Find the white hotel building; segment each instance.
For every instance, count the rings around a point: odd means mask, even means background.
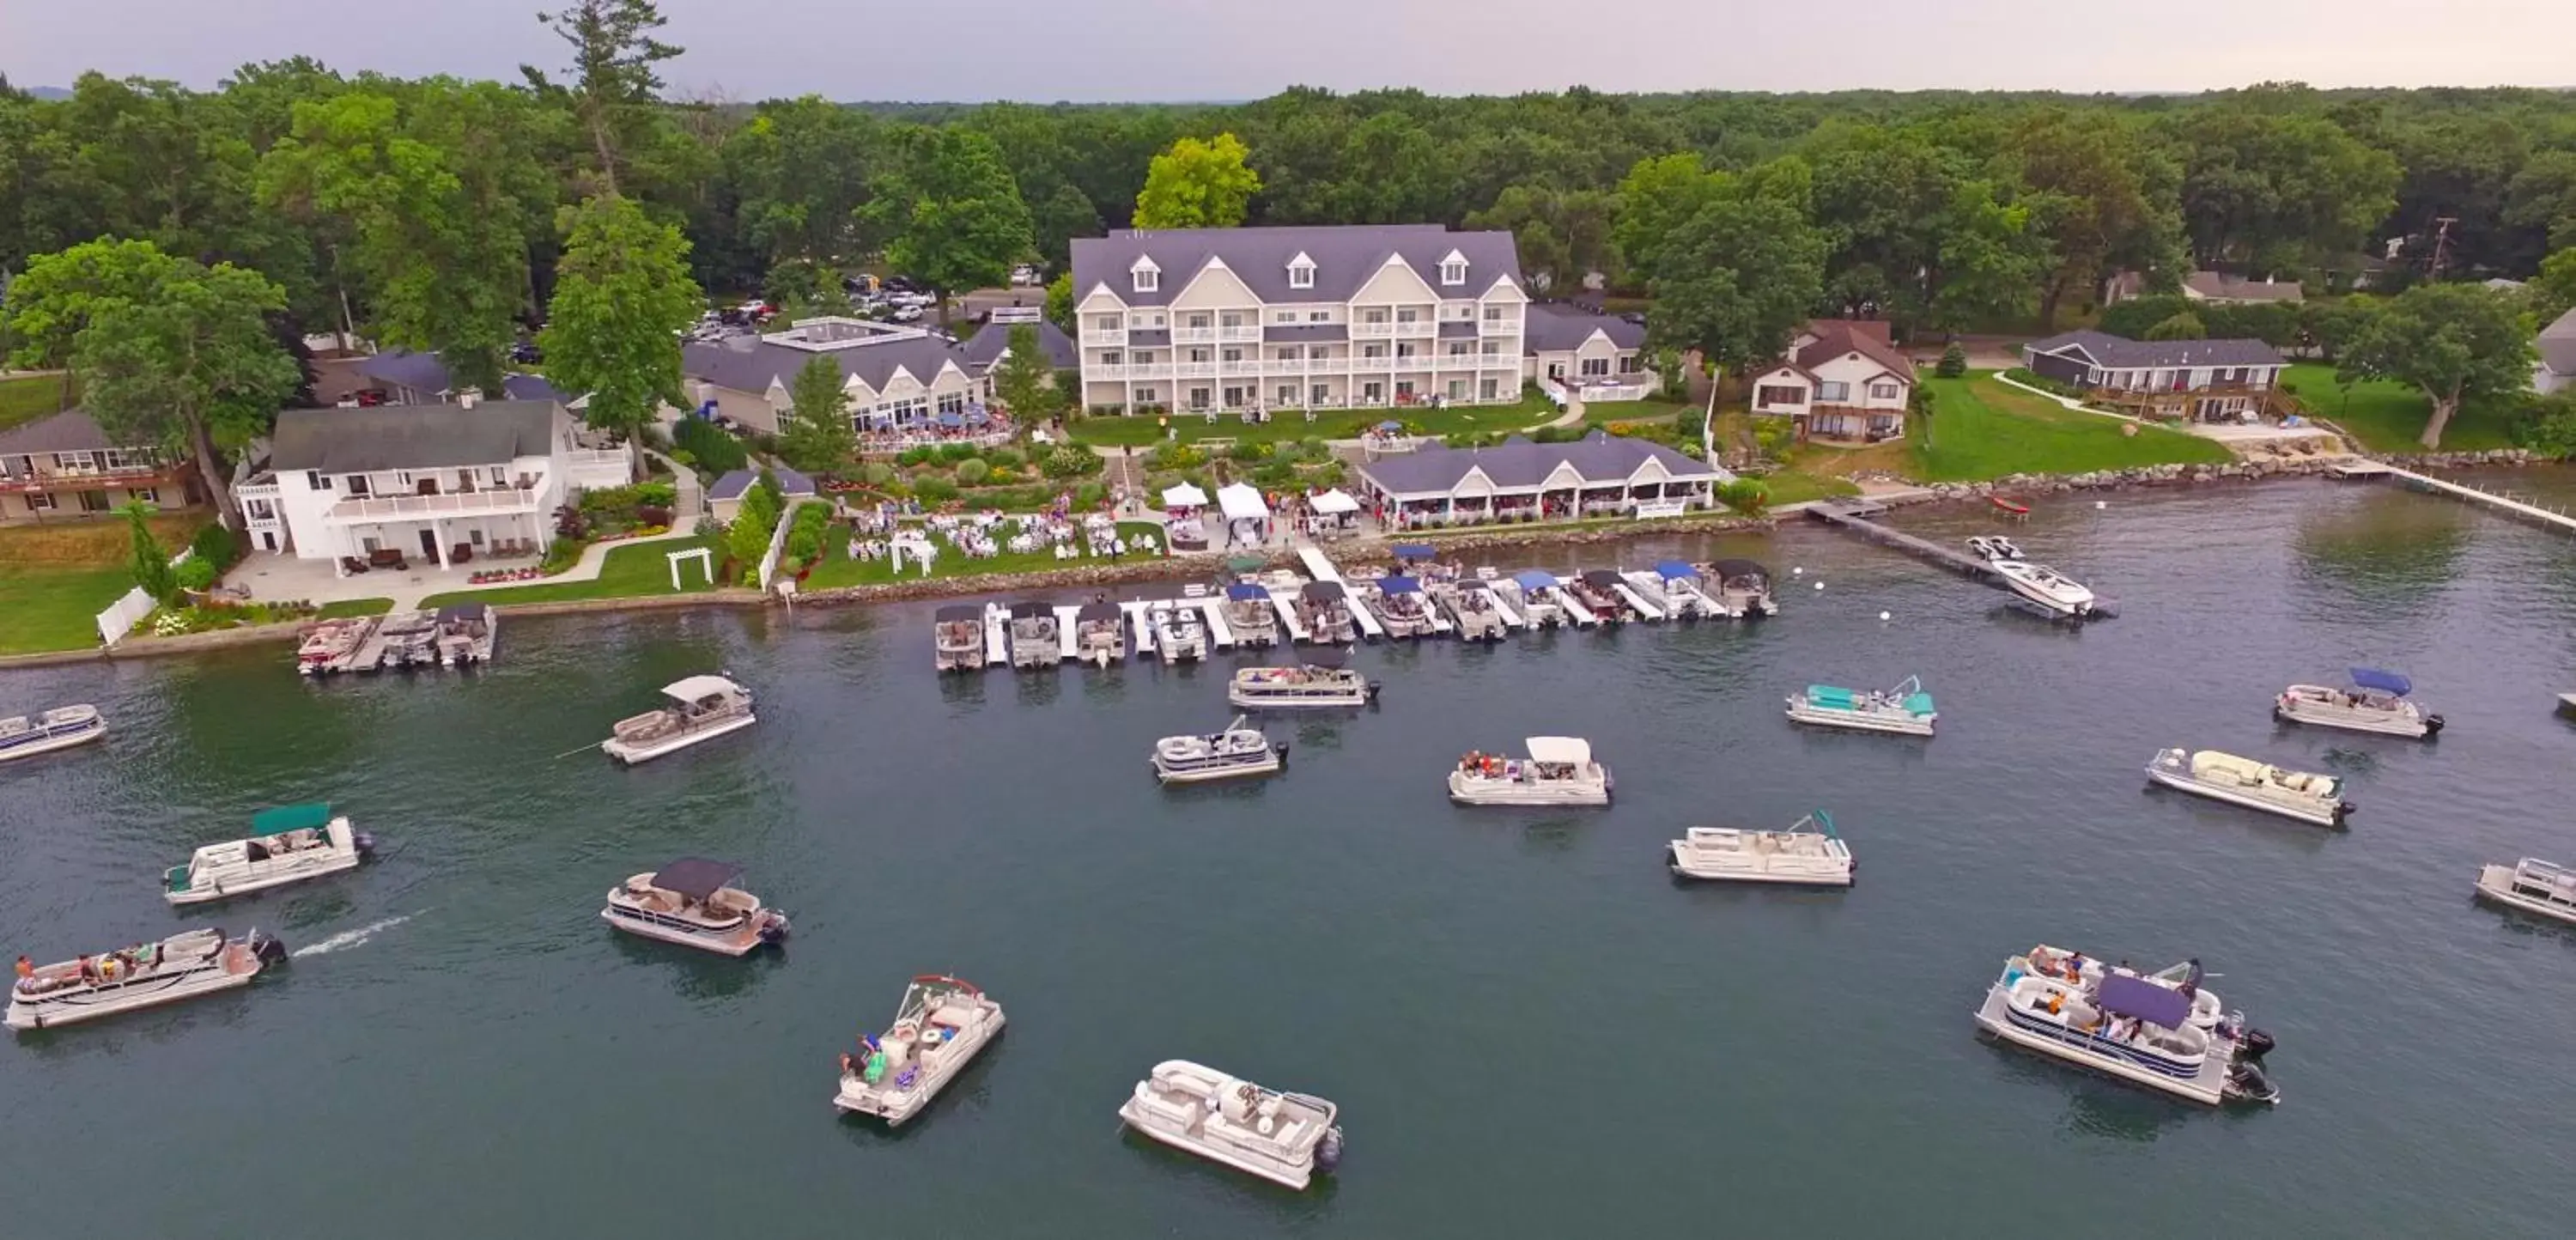
[[[1452,232],[1437,224],[1123,231],[1071,242],[1082,402],[1094,412],[1121,413],[1374,408],[1433,403],[1510,403],[1518,400],[1524,375],[1526,296],[1510,233]]]

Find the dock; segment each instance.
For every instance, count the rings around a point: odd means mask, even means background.
[[[1203,614],[1210,643],[1216,650],[1232,650],[1236,643],[1230,627],[1221,614],[1224,599],[1221,595],[1184,600],[1184,606],[1195,606]]]
[[[1008,610],[998,603],[988,603],[985,610],[985,627],[987,658],[987,666],[1005,666],[1009,664],[1008,641]]]
[[[1058,619],[1062,658],[1067,661],[1074,660],[1078,653],[1078,637],[1076,619],[1079,608],[1073,605],[1058,605],[1053,609]]]
[[[1661,621],[1667,618],[1663,608],[1648,598],[1623,579],[1615,583],[1616,590],[1642,618],[1648,621]]]
[[[1500,579],[1485,580],[1487,594],[1494,602],[1499,613],[1504,619],[1507,629],[1514,630],[1526,630],[1533,627],[1527,615],[1523,612],[1496,587]]]
[[[1346,596],[1345,601],[1362,636],[1371,641],[1383,639],[1386,634],[1383,625],[1370,608],[1349,591],[1349,587],[1336,567],[1320,550],[1312,547],[1301,547],[1298,553],[1310,577],[1319,581],[1327,581],[1343,585]]]
[[[2001,587],[2002,579],[1981,559],[1881,525],[1865,518],[1887,511],[1884,506],[1863,502],[1840,504],[1816,504],[1806,510],[1811,517],[1982,581]]]
[[[2555,509],[2545,508],[2502,494],[2374,462],[2380,472],[2367,475],[2391,478],[2410,488],[2461,500],[2509,517],[2558,532],[2576,534],[2576,516]]]
[[[1549,588],[1555,601],[1562,610],[1580,627],[1593,627],[1599,623],[1598,616],[1580,603],[1562,583],[1563,578],[1559,578],[1559,584]]]
[[[1298,548],[1298,553],[1309,577],[1315,580],[1344,583],[1343,578],[1334,564],[1319,550],[1311,546]]]
[[[1310,641],[1310,634],[1296,608],[1298,593],[1296,587],[1283,587],[1265,582],[1263,586],[1270,599],[1277,619],[1287,632],[1292,643],[1301,643]]]
[[[1139,600],[1130,600],[1119,604],[1128,619],[1132,633],[1130,647],[1131,657],[1140,658],[1157,654],[1154,631],[1150,620],[1151,602]]]

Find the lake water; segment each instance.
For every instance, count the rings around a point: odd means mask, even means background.
[[[2576,1142],[2576,935],[2471,903],[2480,862],[2576,855],[2565,791],[2576,732],[2550,709],[2576,682],[2576,543],[2391,487],[2316,483],[2050,501],[2014,533],[2030,552],[2120,601],[2121,618],[2074,632],[2029,619],[1988,589],[1829,530],[1581,549],[1585,562],[1750,553],[1779,572],[1786,614],[1766,623],[1529,636],[1492,649],[1367,647],[1355,662],[1387,685],[1379,710],[1276,724],[1293,769],[1260,786],[1164,792],[1144,769],[1154,737],[1224,723],[1223,666],[935,677],[926,604],[780,615],[721,612],[506,622],[501,664],[482,675],[303,683],[279,649],[0,675],[4,713],[87,699],[115,720],[106,744],[0,769],[0,945],[48,961],[209,922],[277,931],[300,955],[249,990],[0,1046],[0,1143],[14,1235],[362,1237],[658,1234],[1008,1236],[2084,1235],[2559,1235]],[[1969,1016],[2006,955],[2041,940],[2152,966],[2199,954],[2223,997],[2277,1036],[2278,1109],[2210,1112],[1980,1041]],[[1113,1112],[1139,1076],[1174,1056],[1337,1100],[1350,1141],[1341,1173],[1295,1195],[1121,1134]],[[1008,1007],[1010,1031],[921,1118],[895,1136],[832,1109],[836,1054],[926,970],[972,977]],[[157,873],[267,804],[328,798],[383,840],[385,856],[358,874],[182,917],[160,903]],[[610,884],[683,853],[731,858],[798,929],[784,954],[732,961],[615,935],[596,916]],[[1844,893],[1679,886],[1663,870],[1663,844],[1694,822],[1776,827],[1829,808],[1863,864]],[[2344,835],[2143,788],[2140,765],[2162,745],[2215,746],[2347,775],[2360,810]],[[1618,805],[1586,813],[1454,808],[1441,785],[1457,754],[1539,733],[1586,735],[1618,774]],[[720,667],[761,694],[758,729],[628,772],[589,747],[668,679]],[[2407,670],[2451,727],[2432,745],[2274,726],[2269,695],[2359,661]],[[1940,699],[1934,741],[1798,731],[1780,718],[1781,695],[1811,681],[1882,686],[1915,673]],[[1996,527],[1964,506],[1894,518],[1945,540]]]

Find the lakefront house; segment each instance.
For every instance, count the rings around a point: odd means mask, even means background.
[[[2034,373],[2150,416],[2186,417],[2201,421],[2226,420],[2267,409],[2288,361],[2274,347],[2258,339],[2200,339],[2161,341],[2135,341],[2093,330],[2077,330],[2023,345],[2024,364]]]
[[[1876,442],[1902,437],[1916,377],[1912,362],[1893,346],[1889,325],[1883,320],[1813,320],[1794,337],[1781,361],[1748,374],[1751,413],[1790,418],[1800,437],[1860,443]]]
[[[0,432],[0,525],[108,515],[126,504],[137,502],[168,511],[183,508],[202,500],[193,462],[169,456],[153,445],[122,442],[81,411],[71,409]]]

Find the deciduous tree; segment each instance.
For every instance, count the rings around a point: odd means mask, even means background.
[[[1053,373],[1040,342],[1040,334],[1035,324],[1011,324],[1003,355],[994,372],[993,383],[995,394],[1017,423],[1025,426],[1050,416],[1063,404],[1063,396],[1054,385]]]
[[[1696,350],[1716,366],[1739,369],[1780,355],[1798,324],[1808,317],[1822,294],[1825,251],[1823,236],[1791,205],[1774,196],[1736,188],[1706,204],[1655,247],[1655,260],[1647,274],[1657,305],[1649,329],[1659,346]]]
[[[1231,227],[1243,223],[1251,198],[1262,187],[1258,174],[1247,165],[1248,149],[1232,132],[1223,132],[1207,141],[1185,136],[1152,160],[1143,189],[1138,194],[1133,219],[1135,228],[1152,229]]]
[[[955,129],[923,129],[909,135],[903,169],[876,184],[873,203],[862,214],[887,234],[886,259],[902,273],[927,283],[937,296],[941,321],[947,321],[950,294],[1003,282],[1013,265],[1032,254],[1032,220],[992,138],[981,133]]]
[[[2432,411],[2419,441],[2425,448],[2438,448],[2445,428],[2464,402],[2502,399],[2523,391],[2529,383],[2534,349],[2512,301],[2477,285],[2451,283],[2420,285],[2382,303],[2360,323],[2342,349],[2337,377],[2346,383],[2360,377],[2384,377],[2416,386],[2432,401]]]
[[[662,85],[656,65],[681,54],[682,49],[652,37],[667,22],[652,0],[575,0],[566,8],[537,18],[572,49],[572,76],[568,85],[558,89],[541,70],[523,64],[522,73],[541,94],[564,93],[591,146],[600,190],[612,195],[618,192],[620,170],[648,140],[644,134],[655,121],[652,110]]]
[[[705,299],[689,273],[686,242],[674,226],[653,221],[632,201],[613,194],[596,197],[564,212],[565,248],[540,345],[545,352],[550,380],[563,391],[588,394],[580,415],[590,426],[624,435],[641,470],[641,432],[665,403],[686,406],[681,380],[679,332],[697,318]]]

